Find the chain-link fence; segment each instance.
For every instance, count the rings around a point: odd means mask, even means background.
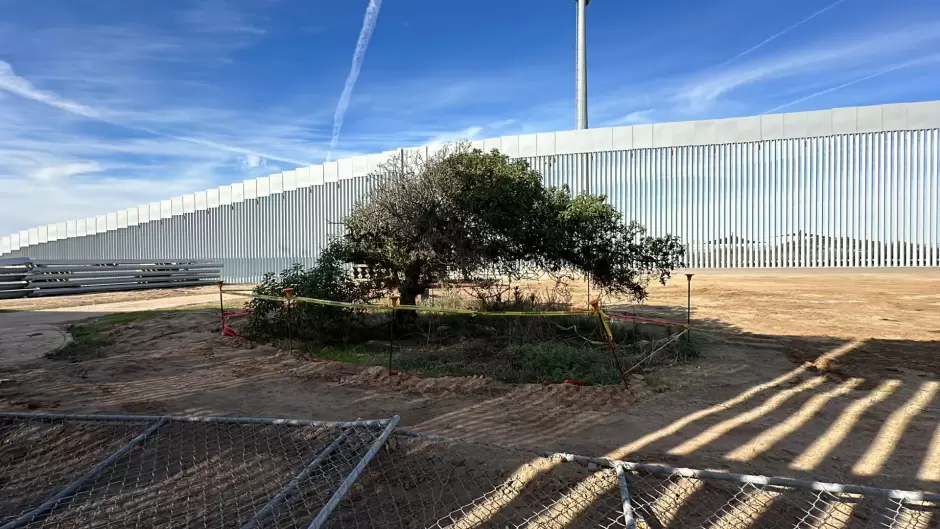
[[[765,528],[927,528],[940,527],[940,495],[666,467],[559,454],[538,455],[530,451],[450,440],[396,428],[397,419],[340,423],[254,419],[184,418],[0,414],[0,527],[246,527],[565,528],[612,527],[651,529],[704,527]]]
[[[358,474],[379,450],[398,419],[341,423],[252,419],[131,417],[125,416],[69,416],[22,414],[0,414],[0,525],[3,529],[51,527],[320,527]]]
[[[686,324],[606,312],[600,305],[577,308],[566,302],[519,290],[511,291],[509,301],[473,292],[461,294],[464,289],[452,289],[448,295],[432,298],[417,305],[400,305],[388,300],[371,304],[355,304],[297,296],[284,297],[234,291],[225,292],[252,298],[252,309],[226,314],[223,332],[233,335],[244,334],[262,340],[283,342],[279,344],[315,358],[384,367],[390,371],[432,376],[481,376],[513,383],[552,383],[619,384],[632,373],[655,366],[680,362],[696,355],[699,348],[689,337]]]

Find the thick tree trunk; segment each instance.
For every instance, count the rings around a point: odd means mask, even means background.
[[[412,285],[406,284],[399,289],[400,301],[399,299],[401,305],[416,305],[417,298],[424,290],[421,285]]]
[[[418,277],[407,277],[399,289],[399,304],[407,306],[412,306],[416,305],[417,297],[425,290],[426,286]],[[408,326],[415,321],[417,317],[417,313],[411,310],[396,311],[396,324],[402,327]]]

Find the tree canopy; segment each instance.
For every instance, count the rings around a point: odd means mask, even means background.
[[[545,187],[541,175],[522,160],[513,160],[495,150],[488,153],[462,145],[449,146],[430,156],[394,157],[373,172],[376,184],[370,194],[344,219],[345,233],[336,243],[349,260],[364,263],[381,272],[384,287],[399,289],[402,304],[412,304],[431,282],[448,279],[477,280],[483,278],[506,277],[513,281],[537,274],[589,278],[595,287],[607,293],[644,299],[649,281],[654,278],[664,283],[682,262],[685,252],[677,236],[649,237],[640,224],[624,221],[623,214],[610,205],[604,195],[574,194],[566,187]]]

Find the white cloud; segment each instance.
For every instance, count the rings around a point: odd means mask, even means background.
[[[0,89],[27,99],[42,103],[72,113],[94,119],[104,119],[98,111],[85,105],[60,97],[53,93],[41,90],[24,78],[15,74],[11,65],[4,61],[0,61]]]
[[[652,109],[646,109],[631,112],[615,121],[617,125],[628,125],[652,123],[651,117],[654,110]]]
[[[37,170],[31,174],[32,178],[41,182],[57,182],[76,175],[101,172],[105,168],[97,162],[77,162],[45,167]]]
[[[256,155],[251,154],[243,156],[241,160],[241,164],[246,168],[255,168],[266,165],[266,160]]]
[[[245,33],[255,35],[264,35],[267,31],[254,22],[251,14],[237,9],[234,2],[226,2],[219,0],[201,0],[182,12],[180,18],[194,30],[211,33]]]
[[[144,132],[169,139],[191,143],[232,153],[265,158],[301,165],[309,165],[309,161],[296,159],[280,155],[267,153],[261,153],[245,148],[185,135],[169,134],[148,126],[127,123],[122,121],[120,112],[110,111],[103,111],[38,88],[28,80],[15,74],[12,67],[4,61],[0,61],[0,90],[4,90],[18,96],[78,115],[135,131]]]
[[[429,146],[438,146],[449,143],[464,141],[468,141],[480,138],[480,134],[484,129],[480,126],[472,126],[456,131],[437,134],[427,139],[425,144]]]
[[[0,177],[0,187],[5,191],[0,196],[0,226],[7,227],[2,233],[61,221],[78,219],[97,214],[114,211],[196,191],[204,187],[202,181],[186,179],[133,180],[113,178],[97,178],[91,179],[75,178],[47,181],[35,181],[26,186],[22,180]]]

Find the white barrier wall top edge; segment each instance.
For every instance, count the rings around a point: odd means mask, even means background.
[[[890,104],[698,121],[659,123],[562,131],[474,140],[471,145],[487,150],[496,149],[511,157],[531,157],[606,151],[735,143],[843,134],[940,128],[940,100],[922,102]],[[392,155],[402,151],[397,150],[329,162],[220,187],[208,191],[209,196],[218,195],[220,204],[227,205],[275,193],[363,176]],[[160,202],[160,214],[151,206],[150,221],[195,210],[195,195],[187,195],[185,202],[180,197]],[[30,238],[28,230],[23,230],[20,245],[35,244],[38,239],[38,230],[34,228]],[[86,229],[90,233],[105,231],[105,216],[98,223],[93,216]],[[427,146],[403,148],[407,150],[429,150]],[[16,245],[10,237],[11,247]],[[113,229],[109,222],[106,229]]]

